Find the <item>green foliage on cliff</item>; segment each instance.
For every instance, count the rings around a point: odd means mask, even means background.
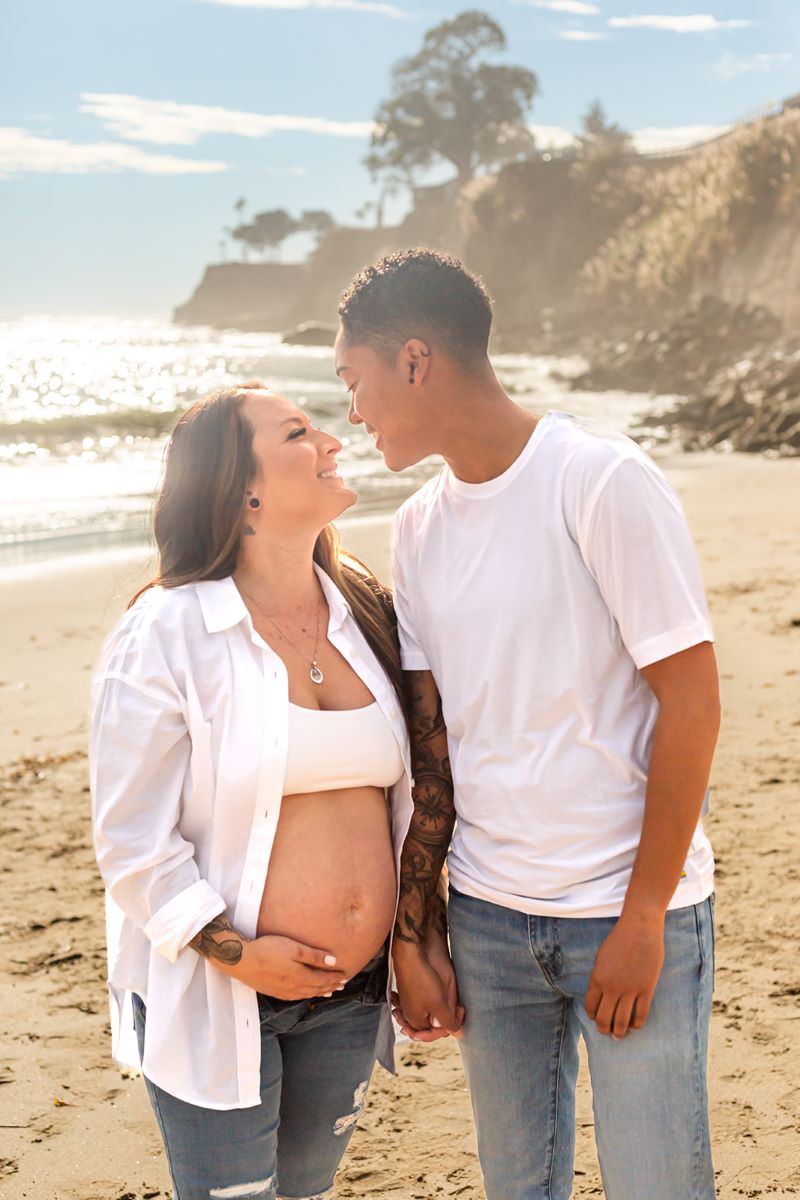
[[[579,159],[555,158],[550,161],[539,159],[507,165],[496,177],[476,180],[466,194],[466,237],[461,250],[470,268],[482,275],[494,299],[498,326],[513,338],[536,337],[543,311],[554,307],[562,311],[586,308],[587,301],[579,292],[581,269],[641,203],[640,196],[627,185],[630,169],[625,162],[596,162],[588,173]]]
[[[800,195],[800,112],[790,109],[782,115],[757,121],[697,150],[666,171],[650,174],[640,165],[632,165],[625,174],[625,185],[630,193],[633,212],[584,266],[581,279],[589,296],[621,302],[658,301],[669,293],[676,299],[688,293],[695,280],[715,270],[724,256],[743,247],[751,236],[768,223],[797,212]]]

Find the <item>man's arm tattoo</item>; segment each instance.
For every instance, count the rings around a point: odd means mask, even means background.
[[[188,944],[202,957],[218,961],[228,966],[233,966],[239,963],[243,954],[244,942],[225,915],[221,914],[210,921]],[[216,941],[216,935],[224,935],[233,934],[233,937],[223,936],[221,941]]]
[[[432,920],[441,925],[444,915],[434,898],[455,823],[453,788],[441,699],[429,672],[407,672],[406,681],[414,783],[413,797],[414,811],[402,852],[400,868],[400,897],[394,937],[407,942],[421,943]]]

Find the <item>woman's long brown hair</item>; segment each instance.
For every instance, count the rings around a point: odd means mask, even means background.
[[[131,599],[129,607],[152,586],[170,588],[205,580],[218,580],[232,575],[238,562],[244,495],[258,467],[252,449],[253,429],[241,411],[247,390],[269,390],[262,381],[252,380],[236,386],[218,389],[194,404],[181,416],[168,441],[162,485],[156,502],[153,527],[159,557],[154,578]],[[392,683],[402,709],[405,705],[394,612],[390,593],[358,558],[340,549],[335,529],[330,525],[321,530],[312,556],[343,594],[364,637]]]

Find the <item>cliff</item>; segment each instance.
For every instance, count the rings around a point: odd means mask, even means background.
[[[228,263],[207,266],[202,279],[189,301],[174,309],[173,320],[180,325],[211,325],[219,327],[245,327],[255,322],[262,328],[279,330],[285,326],[287,312],[307,285],[307,266],[294,264],[273,264]]]
[[[787,107],[782,114],[756,121],[702,147],[655,179],[631,181],[631,191],[637,193],[638,205],[583,268],[582,279],[587,298],[623,311],[649,306],[667,307],[694,302],[701,294],[711,294],[734,304],[745,302],[765,305],[786,324],[796,324],[800,315],[800,294],[797,283],[800,272],[800,110]]]
[[[306,264],[264,264],[232,263],[207,267],[203,277],[190,300],[174,310],[173,318],[177,324],[202,324],[279,331],[306,321],[333,322],[340,294],[360,268],[394,250],[420,244],[443,248],[459,254],[463,243],[459,216],[469,204],[450,183],[437,187],[416,190],[413,212],[398,226],[372,228],[336,227],[326,236]]]
[[[765,306],[789,328],[800,318],[800,110],[787,109],[783,114],[758,121],[678,158],[624,158],[615,162],[580,163],[566,158],[537,158],[507,166],[496,175],[478,178],[459,191],[453,183],[415,191],[414,209],[400,226],[380,228],[336,228],[324,239],[306,265],[232,264],[208,268],[193,298],[174,312],[176,321],[280,330],[302,321],[333,321],[339,294],[357,270],[391,250],[422,244],[455,252],[484,279],[495,300],[496,347],[539,350],[567,348],[589,332],[624,333],[666,322],[707,294],[737,306],[744,302]]]

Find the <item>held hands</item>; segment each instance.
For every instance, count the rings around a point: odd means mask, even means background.
[[[393,962],[399,991],[392,993],[392,1012],[403,1032],[414,1041],[432,1042],[449,1035],[460,1037],[465,1014],[464,1007],[459,1003],[455,973],[445,938],[430,935],[424,944],[395,941]]]
[[[264,935],[245,943],[240,962],[228,973],[255,990],[282,1000],[301,1000],[330,994],[342,988],[347,981],[333,956],[323,950],[307,946],[290,938],[276,935]]]
[[[596,1022],[599,1032],[621,1039],[630,1031],[642,1028],[647,1019],[664,960],[664,915],[649,917],[633,916],[626,918],[624,913],[599,948],[589,982],[585,1002],[587,1014]]]

